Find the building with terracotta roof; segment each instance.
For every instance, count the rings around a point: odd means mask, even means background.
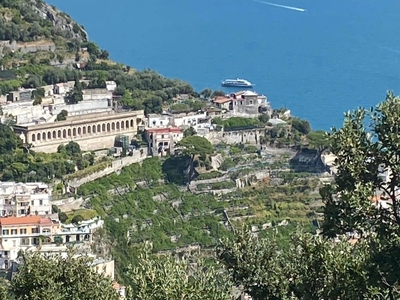
[[[250,91],[239,91],[239,92],[228,94],[230,95],[216,97],[213,101],[214,105],[220,109],[225,110],[233,116],[250,117],[256,117],[263,113],[271,116],[272,110],[266,96],[257,94],[257,93]]]
[[[26,216],[24,217],[6,217],[0,218],[0,269],[7,269],[9,265],[10,260],[15,260],[18,256],[18,252],[21,250],[25,250],[32,246],[36,246],[44,242],[50,242],[60,228],[60,225],[58,221],[54,221],[47,217],[43,218],[40,216]]]
[[[46,215],[51,214],[51,190],[47,184],[41,183],[26,183],[4,182],[0,182],[0,217],[9,216],[13,216],[42,215]]]
[[[174,127],[170,127],[166,128],[152,128],[146,129],[145,133],[146,135],[146,139],[149,147],[150,155],[157,156],[163,156],[169,153],[173,152],[175,144],[180,141],[183,137],[183,133],[180,128]]]

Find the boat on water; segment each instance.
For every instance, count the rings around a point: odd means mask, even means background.
[[[236,78],[238,79],[227,79],[222,82],[221,86],[226,87],[247,87],[251,88],[253,86],[252,83],[244,79]]]

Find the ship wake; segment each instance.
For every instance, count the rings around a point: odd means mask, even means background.
[[[278,4],[269,2],[262,1],[256,0],[252,0],[255,2],[267,5],[283,8],[295,11],[301,12],[305,12],[306,10],[306,9],[295,7],[283,5]]]

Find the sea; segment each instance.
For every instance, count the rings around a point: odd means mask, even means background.
[[[369,108],[384,100],[388,89],[400,94],[400,22],[398,16],[400,9],[400,0],[276,0],[272,2],[251,0],[101,0],[46,0],[51,4],[64,11],[85,27],[90,39],[109,51],[112,59],[138,69],[150,68],[165,76],[187,81],[199,92],[205,88],[220,89],[220,82],[227,78],[244,78],[255,84],[253,91],[266,95],[274,108],[286,107],[296,116],[309,120],[313,129],[329,130],[342,125],[344,112],[359,107]]]

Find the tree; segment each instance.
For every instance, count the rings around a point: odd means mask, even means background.
[[[0,155],[5,154],[13,154],[16,149],[21,147],[22,145],[22,141],[13,131],[10,127],[4,124],[0,124]]]
[[[68,217],[66,213],[64,212],[59,212],[58,215],[59,219],[61,223],[65,223],[68,219]]]
[[[278,246],[276,238],[272,237],[264,238],[255,237],[250,230],[244,229],[237,231],[233,238],[225,238],[217,248],[217,254],[220,260],[228,269],[236,286],[240,286],[256,300],[275,299],[371,299],[376,297],[376,292],[368,286],[368,277],[367,272],[369,256],[367,244],[363,242],[353,245],[345,241],[334,242],[317,235],[297,233],[292,236],[289,248],[283,248]]]
[[[75,84],[73,90],[67,93],[65,97],[67,103],[70,104],[75,104],[83,100],[83,97],[82,86],[78,78],[75,79]]]
[[[318,131],[311,131],[308,135],[307,133],[307,138],[310,147],[315,149],[318,150],[319,153],[321,153],[329,147],[329,143],[326,132],[321,130],[316,130]]]
[[[185,138],[186,137],[196,135],[197,132],[196,131],[193,127],[191,127],[187,128],[183,133]]]
[[[11,293],[18,299],[30,299],[34,300],[49,299],[90,300],[100,299],[109,300],[118,299],[118,295],[112,286],[111,280],[98,273],[90,267],[93,264],[91,259],[83,256],[75,258],[70,251],[65,259],[60,255],[56,255],[50,258],[46,258],[38,252],[24,253],[24,251],[21,255],[22,264],[11,284]]]
[[[145,113],[147,115],[150,113],[154,113],[158,114],[162,113],[162,101],[161,97],[157,96],[153,95],[155,96],[151,96],[143,102]]]
[[[57,115],[56,120],[57,121],[62,121],[66,120],[68,115],[68,111],[64,110],[63,110]]]
[[[72,218],[71,223],[76,224],[77,224],[85,219],[80,215],[76,215]]]
[[[133,266],[129,267],[128,274],[129,281],[132,282],[131,299],[173,300],[177,299],[198,300],[202,299],[225,300],[230,299],[230,292],[231,284],[225,273],[219,270],[214,267],[205,265],[202,260],[189,261],[185,258],[178,260],[171,256],[158,256],[152,255],[148,246],[139,254],[138,262]]]
[[[104,60],[108,60],[109,56],[109,52],[106,50],[101,50],[101,54],[100,54],[99,58]]]
[[[259,121],[265,124],[267,124],[269,120],[269,115],[265,114],[263,114],[258,117]]]
[[[220,96],[225,96],[225,92],[218,90],[214,91],[211,95],[211,98],[214,98]]]
[[[80,146],[78,143],[71,141],[65,146],[65,148],[67,155],[73,158],[81,157],[82,155]]]
[[[301,133],[302,134],[306,135],[311,132],[311,127],[308,121],[295,117],[293,117],[292,120],[292,128]]]
[[[198,136],[189,136],[182,139],[177,145],[179,147],[183,147],[185,154],[189,155],[190,159],[190,164],[188,176],[188,186],[189,186],[194,174],[194,160],[197,154],[198,155],[204,158],[208,155],[213,153],[214,149],[213,145],[209,142],[206,138]]]
[[[208,88],[204,89],[204,90],[200,92],[200,95],[207,99],[211,97],[212,92],[211,89]]]
[[[393,96],[392,92],[388,92],[385,101],[368,110],[360,108],[352,112],[346,112],[343,127],[339,129],[333,128],[329,135],[330,147],[331,152],[336,156],[335,164],[337,171],[334,182],[329,186],[322,188],[320,192],[325,204],[323,230],[324,235],[332,237],[349,233],[356,233],[364,239],[369,241],[373,268],[369,270],[371,278],[378,290],[387,290],[391,299],[397,298],[396,293],[399,289],[398,278],[400,278],[400,270],[397,262],[400,246],[400,216],[398,190],[400,183],[400,98]],[[383,205],[375,200],[376,197],[388,200],[387,205]]]

